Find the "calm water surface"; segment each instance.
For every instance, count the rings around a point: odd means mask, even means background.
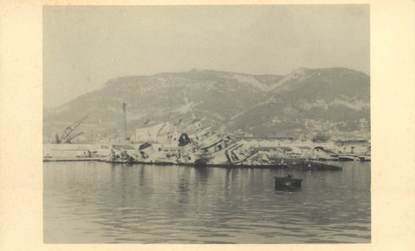
[[[113,165],[106,163],[84,162],[62,163],[44,163],[44,240],[48,243],[124,243],[128,242],[143,243],[293,243],[370,242],[370,163],[351,162],[347,163],[336,163],[343,166],[344,170],[340,172],[289,172],[295,176],[303,179],[302,191],[294,192],[280,192],[274,190],[273,176],[286,175],[286,171],[265,169],[243,169],[199,168],[175,166],[128,165]]]

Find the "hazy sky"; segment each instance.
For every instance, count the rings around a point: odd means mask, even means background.
[[[285,74],[299,67],[308,67],[313,68],[342,66],[369,73],[369,9],[367,5],[278,5],[265,6],[209,6],[119,7],[44,7],[44,30],[43,34],[44,46],[44,107],[56,106],[87,92],[101,87],[110,78],[128,75],[146,75],[160,72],[175,71],[186,71],[194,68],[253,73]]]

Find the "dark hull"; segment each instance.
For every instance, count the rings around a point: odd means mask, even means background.
[[[275,190],[286,191],[295,191],[301,189],[302,180],[289,177],[275,177]]]

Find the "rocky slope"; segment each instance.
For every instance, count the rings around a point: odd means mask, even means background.
[[[257,75],[207,70],[194,70],[176,73],[162,73],[149,76],[129,76],[109,80],[102,89],[88,93],[44,114],[44,137],[63,130],[65,126],[87,114],[89,119],[82,126],[87,136],[98,134],[103,137],[119,134],[122,118],[121,104],[125,101],[128,105],[129,131],[133,133],[134,129],[163,121],[189,121],[195,118],[203,119],[203,123],[224,130],[251,134],[255,136],[280,136],[308,134],[323,130],[327,132],[358,131],[367,131],[370,120],[369,103],[369,77],[364,73],[344,68],[309,69],[301,68],[285,76],[275,75]]]

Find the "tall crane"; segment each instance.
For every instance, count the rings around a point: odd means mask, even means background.
[[[55,143],[58,144],[71,144],[73,139],[83,134],[83,132],[78,132],[80,133],[73,134],[76,129],[88,118],[88,115],[86,115],[86,116],[77,121],[65,128],[65,129],[61,135],[56,134],[55,137]]]

